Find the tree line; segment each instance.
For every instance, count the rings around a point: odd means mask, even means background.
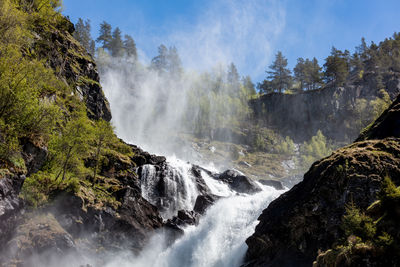
[[[86,49],[92,56],[95,56],[96,50],[96,43],[100,44],[97,49],[101,49],[108,52],[114,57],[123,57],[125,56],[137,59],[137,53],[136,44],[134,40],[131,35],[125,34],[123,35],[118,26],[114,30],[111,25],[104,21],[100,24],[99,36],[94,40],[91,35],[91,27],[90,20],[84,20],[80,17],[75,25],[75,30],[74,35],[75,39],[79,41]]]
[[[364,38],[361,39],[361,44],[357,46],[353,55],[347,50],[342,51],[332,46],[330,55],[326,58],[322,68],[319,64],[316,58],[310,59],[298,58],[297,63],[293,69],[293,73],[288,67],[288,62],[282,52],[278,51],[273,62],[269,67],[266,78],[261,82],[256,85],[261,93],[284,92],[296,92],[308,90],[314,90],[329,84],[336,86],[341,86],[345,85],[347,79],[352,75],[356,78],[362,78],[365,73],[374,73],[374,83],[378,90],[383,89],[382,79],[384,74],[391,71],[400,71],[400,33],[394,33],[393,37],[386,39],[378,45],[373,42],[368,46]]]

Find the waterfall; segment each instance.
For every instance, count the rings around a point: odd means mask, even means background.
[[[230,192],[230,196],[221,199],[208,209],[205,215],[201,218],[198,226],[189,226],[184,229],[185,233],[183,237],[179,239],[171,246],[166,246],[168,236],[164,233],[160,233],[154,236],[142,253],[137,257],[126,255],[116,257],[105,266],[110,267],[145,267],[150,266],[161,267],[229,267],[240,266],[247,249],[245,241],[254,231],[258,217],[264,208],[274,199],[280,195],[283,191],[278,191],[271,187],[261,185],[263,190],[255,195],[237,194]],[[213,193],[227,194],[226,188],[216,182]],[[214,183],[211,179],[209,182]]]
[[[190,172],[191,166],[193,165],[180,160],[175,157],[168,157],[167,164],[161,174],[158,174],[155,166],[153,165],[147,164],[142,167],[141,180],[141,186],[142,196],[152,204],[162,208],[160,211],[163,218],[168,219],[176,215],[178,210],[193,210],[194,205],[198,194],[195,178]]]

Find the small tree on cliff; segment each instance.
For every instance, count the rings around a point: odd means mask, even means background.
[[[99,36],[96,40],[96,42],[101,43],[101,46],[102,48],[110,50],[111,49],[111,45],[113,38],[111,33],[112,29],[111,25],[104,21],[103,21],[100,26]]]
[[[75,39],[79,41],[86,49],[87,51],[93,55],[94,55],[95,49],[95,43],[91,36],[91,32],[90,34],[91,29],[90,20],[83,21],[80,17],[75,25],[75,30],[74,35]]]
[[[291,72],[287,67],[288,63],[287,59],[283,56],[281,51],[277,51],[279,52],[276,54],[274,62],[268,67],[272,70],[267,72],[268,76],[267,77],[267,81],[266,79],[260,87],[266,91],[270,91],[272,88],[274,92],[275,91],[282,92],[291,88],[292,83],[292,79]]]
[[[133,38],[129,35],[125,35],[123,45],[126,53],[128,57],[132,57],[135,60],[137,60],[137,51],[135,42]]]
[[[89,145],[88,139],[89,141],[92,136],[92,129],[84,111],[77,111],[73,116],[66,124],[62,131],[55,134],[50,143],[49,149],[56,166],[62,166],[56,176],[56,180],[61,176],[63,181],[69,171],[75,175],[79,176],[81,169],[83,169],[83,158],[88,155]]]
[[[98,167],[101,155],[103,153],[103,149],[111,144],[115,137],[113,132],[113,128],[109,122],[101,119],[95,122],[94,133],[95,157],[95,163],[93,177],[93,181],[96,182],[96,179]]]
[[[343,86],[349,73],[349,64],[350,58],[349,51],[345,50],[345,53],[339,50],[332,46],[331,55],[326,58],[326,62],[324,65],[325,70],[324,77],[327,82],[334,82],[336,86]]]

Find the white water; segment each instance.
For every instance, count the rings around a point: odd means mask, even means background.
[[[195,181],[195,178],[190,172],[191,165],[178,159],[175,157],[170,157],[167,159],[168,167],[167,172],[164,179],[166,196],[161,199],[154,195],[154,190],[161,177],[156,177],[156,170],[154,165],[144,165],[141,177],[141,184],[142,196],[147,200],[154,205],[161,201],[161,205],[166,209],[161,211],[161,214],[164,219],[168,219],[176,215],[178,210],[193,210],[198,193]]]
[[[139,257],[133,257],[126,255],[117,258],[113,261],[108,263],[106,267],[147,267],[149,266],[160,267],[228,267],[240,266],[247,249],[245,241],[254,231],[258,217],[271,201],[280,195],[283,191],[277,191],[271,187],[263,186],[263,191],[253,195],[239,195],[228,191],[222,186],[219,191],[214,191],[214,193],[221,194],[230,194],[231,196],[218,201],[212,206],[208,210],[205,215],[201,218],[198,226],[191,226],[186,228],[184,236],[169,247],[165,246],[166,240],[166,236],[162,233],[155,235]]]

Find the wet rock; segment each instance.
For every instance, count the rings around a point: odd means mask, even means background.
[[[12,237],[14,231],[23,210],[23,202],[18,196],[23,183],[26,178],[24,174],[15,174],[8,172],[6,174],[2,174],[0,178],[0,251],[4,250],[6,242]]]
[[[282,182],[274,180],[267,180],[261,179],[257,181],[262,184],[267,186],[271,186],[275,188],[277,190],[283,190],[284,188],[283,184],[282,183]]]
[[[146,164],[156,165],[160,165],[166,162],[166,158],[163,156],[158,156],[147,152],[142,150],[141,148],[135,145],[128,145],[132,148],[134,155],[132,158],[132,160],[136,165],[138,167],[142,166]]]
[[[167,224],[174,224],[177,226],[194,225],[198,225],[199,215],[197,212],[193,211],[179,210],[177,214],[177,216],[175,216],[167,221]]]
[[[207,209],[208,208],[216,202],[220,197],[212,194],[207,194],[209,195],[199,195],[196,200],[194,208],[194,211],[200,214],[204,214]]]
[[[239,193],[245,193],[252,194],[261,191],[261,188],[253,181],[249,178],[238,172],[233,170],[228,170],[219,175],[218,179],[228,184],[231,189]]]
[[[196,165],[193,165],[191,169],[191,173],[195,176],[197,189],[200,195],[207,195],[211,193],[211,191],[205,182],[201,172],[205,172],[206,174],[210,173],[212,173],[207,170]]]

